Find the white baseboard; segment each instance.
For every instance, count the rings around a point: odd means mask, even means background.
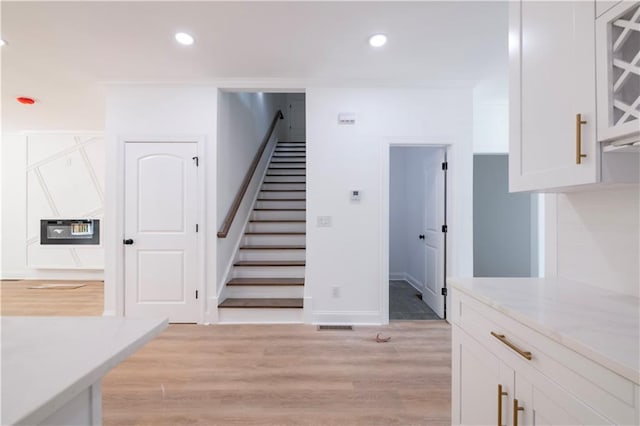
[[[26,276],[24,271],[9,271],[3,270],[0,274],[0,279],[5,280],[21,280],[26,279],[25,276]]]
[[[216,297],[212,297],[207,300],[207,307],[205,311],[203,324],[207,325],[219,323],[219,311],[218,307],[220,298]]]
[[[405,272],[405,280],[418,291],[422,294],[425,290],[425,285],[409,274]]]
[[[104,281],[104,270],[68,270],[46,269],[26,269],[28,270],[1,271],[1,279],[41,280],[64,280],[97,281]]]
[[[425,290],[425,285],[408,273],[404,272],[394,272],[389,274],[389,280],[402,280],[407,282],[418,291],[423,294]]]
[[[113,317],[117,316],[115,311],[113,310],[104,310],[102,316],[105,317]]]
[[[325,325],[380,325],[384,324],[381,312],[377,311],[317,311],[312,313],[312,324]]]
[[[312,322],[312,298],[307,296],[306,295],[303,299],[303,323],[307,324],[311,324]]]
[[[405,280],[405,276],[406,274],[402,272],[390,272],[389,275],[389,280]]]

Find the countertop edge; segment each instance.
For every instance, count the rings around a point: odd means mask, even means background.
[[[101,364],[97,365],[93,370],[81,377],[71,385],[66,388],[61,390],[57,395],[41,405],[33,408],[33,410],[21,418],[7,421],[10,424],[39,424],[63,406],[100,379],[116,366],[152,340],[168,327],[168,319],[159,320],[157,325],[148,331],[138,339],[128,346],[123,348]],[[3,419],[3,423],[7,420]]]
[[[607,368],[613,372],[631,381],[640,387],[640,371],[626,366],[592,349],[578,340],[565,336],[543,325],[531,318],[496,302],[490,298],[474,292],[458,282],[454,279],[449,278],[447,282],[457,290],[472,298],[497,310],[509,316],[527,327],[532,329],[537,332]]]

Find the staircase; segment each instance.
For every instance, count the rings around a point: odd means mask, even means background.
[[[219,305],[219,321],[229,323],[272,323],[302,322],[305,263],[306,200],[306,142],[278,142],[273,154],[239,248],[233,268],[223,294],[225,298]]]

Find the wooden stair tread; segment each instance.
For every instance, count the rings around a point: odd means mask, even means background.
[[[305,232],[253,232],[249,231],[251,232],[245,232],[245,235],[275,235],[273,236],[282,235],[305,235]]]
[[[273,219],[271,220],[265,219],[261,220],[250,220],[250,222],[255,223],[291,223],[305,223],[306,221],[307,220],[302,220],[290,219],[292,220],[286,219]]]
[[[218,305],[221,308],[303,308],[303,298],[257,298],[259,299],[251,298],[228,298]]]
[[[265,198],[258,198],[257,201],[268,201],[287,202],[306,201],[306,199],[304,198]]]
[[[305,250],[307,246],[301,245],[249,245],[245,246],[241,246],[239,250]]]
[[[234,266],[261,267],[266,267],[295,266],[305,266],[305,261],[301,260],[287,261],[265,260],[260,261],[237,261]]]
[[[306,209],[292,208],[255,208],[252,210],[257,211],[306,211]]]
[[[227,285],[232,286],[299,286],[304,286],[304,278],[234,278],[227,283]]]

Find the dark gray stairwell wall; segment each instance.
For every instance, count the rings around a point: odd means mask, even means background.
[[[474,235],[474,277],[522,277],[537,276],[537,223],[535,195],[527,193],[508,193],[508,156],[504,154],[474,155],[473,223]]]

